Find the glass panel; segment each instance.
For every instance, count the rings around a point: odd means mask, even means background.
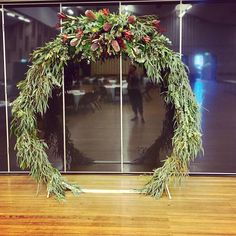
[[[5,99],[5,95],[4,90],[5,92],[4,85],[5,87],[4,79],[3,64],[3,60],[2,33],[2,13],[0,10],[0,171],[6,171],[7,169],[7,148],[6,139],[7,141],[6,132],[6,118],[5,120],[6,115],[6,111],[5,104],[6,106]]]
[[[173,113],[165,105],[163,98],[160,94],[162,88],[159,87],[148,78],[142,65],[131,66],[131,61],[125,57],[123,60],[123,128],[124,160],[124,172],[143,172],[150,171],[162,165],[162,161],[171,150],[172,127],[173,127],[172,121]],[[157,3],[151,3],[128,5],[122,5],[122,12],[140,16],[149,15],[156,15],[160,22],[161,30],[172,42],[172,49],[179,52],[179,18],[178,18],[175,10],[177,3]],[[137,119],[135,114],[139,117]],[[142,118],[142,112],[143,114],[143,121]]]
[[[31,6],[17,7],[15,6],[7,7],[5,11],[6,50],[7,62],[7,70],[8,94],[9,102],[12,102],[18,94],[18,91],[16,85],[20,80],[24,79],[28,66],[30,65],[29,58],[30,53],[36,48],[42,46],[47,42],[54,38],[59,32],[55,27],[55,26],[58,21],[57,16],[57,12],[59,12],[59,7],[55,6],[50,6],[50,7],[39,5],[41,6]],[[54,166],[61,170],[63,167],[63,139],[62,130],[63,132],[62,123],[62,102],[61,98],[57,96],[60,91],[54,91],[52,97],[49,102],[49,108],[45,116],[39,123],[39,129],[41,129],[42,137],[45,139],[49,146],[48,154],[50,160]],[[15,137],[12,136],[10,140],[10,148],[11,170],[19,170],[14,149],[15,141]]]
[[[183,46],[184,60],[189,67],[192,86],[199,104],[201,105],[203,138],[204,151],[204,156],[200,155],[191,165],[191,171],[198,172],[219,172],[223,173],[230,172],[236,172],[235,152],[236,128],[235,124],[236,116],[236,69],[235,65],[236,47],[236,17],[235,13],[236,9],[236,4],[231,1],[222,1],[222,3],[216,3],[192,3],[192,8],[187,11],[183,18]]]
[[[112,171],[116,172],[121,170],[121,152],[120,137],[121,133],[120,120],[119,67],[119,58],[108,59],[104,62],[98,61],[95,63],[89,63],[86,61],[77,62],[71,61],[65,69],[65,86],[66,108],[66,121],[67,143],[67,154],[71,160],[68,166],[68,170],[73,171]],[[110,12],[114,12],[118,13],[118,4],[101,5],[97,4],[89,4],[91,5],[67,6],[63,6],[63,11],[67,14],[79,15],[84,13],[87,9],[94,10],[99,10],[105,8],[109,8]]]

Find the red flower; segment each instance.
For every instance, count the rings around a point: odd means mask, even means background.
[[[68,35],[64,34],[63,33],[62,38],[63,42],[66,42],[68,39]]]
[[[90,20],[96,20],[97,18],[93,11],[91,10],[87,10],[86,9],[85,14]]]
[[[130,30],[125,30],[124,29],[123,34],[126,40],[127,39],[129,42],[132,38],[132,34]]]
[[[120,51],[120,47],[117,41],[116,40],[112,40],[111,44],[115,52],[119,52]]]
[[[152,40],[151,39],[149,36],[145,36],[144,35],[143,40],[145,43],[148,43]]]
[[[160,25],[160,20],[154,20],[153,19],[152,24],[156,29],[159,29]]]
[[[77,28],[76,32],[77,32],[76,36],[79,40],[83,35],[83,30],[79,28]]]
[[[126,45],[123,39],[121,38],[117,38],[117,41],[120,47],[124,49],[126,49]]]
[[[59,20],[63,20],[67,18],[67,16],[62,12],[61,12],[57,14],[57,16]]]
[[[136,16],[132,15],[128,17],[128,23],[131,24],[135,23],[136,21]]]
[[[112,28],[112,25],[110,23],[106,22],[103,26],[103,30],[107,32],[111,30],[110,29]]]
[[[108,16],[110,13],[109,9],[105,8],[101,10],[101,11],[104,16]]]
[[[160,20],[153,20],[152,23],[153,26],[158,32],[163,33],[167,30],[166,29],[161,27],[160,24]]]

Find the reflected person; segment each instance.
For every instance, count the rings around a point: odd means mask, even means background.
[[[142,97],[140,81],[138,76],[137,73],[137,67],[134,65],[130,65],[128,74],[127,78],[128,88],[128,94],[131,105],[135,116],[131,119],[131,121],[135,121],[138,120],[138,114],[140,115],[142,123],[146,122],[145,121],[143,115],[143,101]]]

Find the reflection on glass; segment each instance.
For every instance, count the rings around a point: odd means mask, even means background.
[[[120,137],[121,133],[120,122],[120,111],[119,58],[111,58],[104,61],[98,61],[94,63],[83,60],[78,62],[76,59],[70,61],[65,69],[65,91],[66,109],[67,155],[70,160],[68,167],[69,171],[121,171],[121,150]],[[118,4],[100,5],[98,4],[94,5],[69,6],[63,6],[62,9],[66,14],[77,15],[83,14],[87,10],[99,10],[105,8],[109,8],[110,12],[114,12],[118,13]]]
[[[25,78],[25,74],[30,64],[29,59],[30,53],[36,48],[42,46],[47,42],[54,38],[60,32],[55,27],[57,21],[57,12],[59,12],[59,7],[50,6],[50,7],[39,6],[33,5],[35,6],[13,7],[7,7],[4,11],[5,23],[6,45],[7,69],[8,102],[12,102],[18,95],[18,90],[16,86],[19,81]],[[57,95],[61,92],[55,91],[53,96],[49,102],[49,108],[43,120],[39,118],[39,128],[41,131],[41,136],[45,139],[49,146],[48,155],[49,153],[49,159],[56,168],[62,169],[63,152],[62,137],[63,128],[62,127],[62,113],[60,109],[62,106],[61,98]],[[11,170],[19,170],[16,158],[16,154],[14,148],[15,142],[15,138],[13,135],[10,139],[10,158]],[[11,115],[9,115],[9,123],[11,119]]]
[[[124,168],[125,172],[139,172],[152,171],[153,169],[161,166],[162,162],[171,151],[172,150],[171,141],[173,134],[173,109],[166,105],[160,93],[165,91],[165,85],[157,85],[152,79],[147,77],[146,72],[143,65],[136,64],[132,67],[132,62],[125,57],[122,64],[123,68],[123,83],[128,83],[127,88],[123,88],[123,130]],[[146,4],[122,5],[122,13],[132,14],[140,16],[149,15],[156,15],[158,19],[160,19],[161,30],[172,42],[172,48],[177,51],[179,50],[179,20],[175,9],[177,4],[163,3],[144,3]],[[132,71],[136,68],[134,72]]]
[[[3,57],[2,38],[2,14],[0,11],[0,33],[1,31],[0,38],[0,171],[7,171],[7,155],[6,146],[7,148],[6,139],[7,141],[6,132],[6,118],[5,120],[6,115],[6,111],[5,106],[6,106],[4,88],[5,83],[4,82],[3,63]]]
[[[236,81],[235,77],[236,71],[235,63],[236,49],[235,37],[236,21],[236,17],[233,13],[236,9],[236,4],[231,1],[216,2],[218,3],[192,3],[192,7],[183,17],[183,48],[184,60],[190,70],[190,75],[192,87],[201,108],[202,116],[202,126],[203,138],[204,156],[200,155],[191,165],[191,171],[196,172],[216,172],[231,173],[236,171],[235,152],[236,125],[235,127],[236,112],[235,108],[236,104]]]

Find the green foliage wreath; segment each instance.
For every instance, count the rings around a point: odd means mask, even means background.
[[[63,32],[52,41],[33,52],[31,58],[32,64],[27,72],[26,79],[20,82],[18,86],[20,93],[18,97],[14,102],[12,111],[13,117],[11,129],[17,138],[16,145],[18,162],[22,169],[29,169],[31,175],[37,182],[46,184],[48,195],[54,195],[59,199],[64,199],[66,189],[77,195],[80,191],[78,186],[70,183],[65,180],[57,169],[53,168],[48,160],[46,152],[47,146],[44,140],[40,139],[37,116],[43,116],[47,109],[49,99],[52,95],[52,89],[61,87],[63,83],[63,71],[68,61],[76,57],[78,61],[85,59],[89,61],[95,61],[99,59],[104,59],[114,56],[126,55],[134,62],[143,64],[147,72],[148,77],[157,83],[165,87],[165,103],[174,107],[174,135],[172,139],[172,151],[165,161],[163,166],[155,170],[151,179],[140,192],[156,197],[161,197],[166,185],[173,180],[180,180],[187,175],[190,161],[194,159],[202,146],[201,138],[199,109],[189,83],[185,66],[182,62],[179,55],[168,48],[170,42],[160,31],[160,21],[151,16],[137,17],[130,15],[110,13],[108,9],[103,9],[97,12],[87,10],[84,15],[77,17],[68,16],[62,13],[58,14]]]

